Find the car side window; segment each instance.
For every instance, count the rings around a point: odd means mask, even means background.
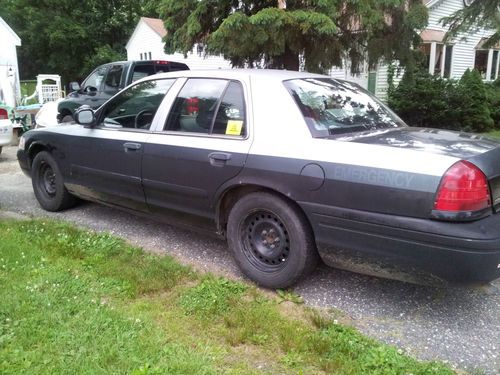
[[[88,88],[94,89],[96,89],[92,91],[95,91],[100,89],[107,71],[108,67],[107,66],[103,66],[96,69],[85,81],[82,86],[84,90],[88,90]]]
[[[244,111],[243,90],[241,84],[238,82],[219,79],[210,79],[194,78],[187,81],[175,100],[164,127],[165,131],[172,131],[198,133],[206,134],[243,135],[245,114]]]
[[[108,92],[118,92],[121,80],[123,69],[123,65],[113,65],[109,70],[106,76],[104,90]]]
[[[153,120],[154,116],[164,97],[176,79],[164,79],[162,80],[154,80],[142,82],[135,85],[122,92],[107,103],[102,115],[102,126],[110,128],[141,129],[145,130],[149,129]]]
[[[153,65],[151,64],[138,64],[134,66],[132,77],[132,82],[134,82],[147,76],[155,74],[155,69]]]
[[[212,134],[218,134],[236,136],[243,136],[246,134],[245,113],[245,107],[243,89],[241,83],[232,80],[228,85],[220,104],[212,129]]]

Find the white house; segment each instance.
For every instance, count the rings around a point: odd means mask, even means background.
[[[16,106],[16,99],[20,98],[20,87],[18,63],[16,47],[21,46],[21,40],[6,22],[0,16],[0,101],[12,107]]]
[[[139,21],[135,29],[126,46],[128,60],[168,60],[186,63],[190,69],[217,69],[230,68],[232,64],[221,56],[204,56],[203,45],[195,45],[192,51],[189,52],[186,57],[181,53],[165,54],[163,38],[167,33],[164,26],[163,21],[159,19],[142,17]]]
[[[494,80],[499,76],[500,50],[500,44],[488,49],[483,48],[484,42],[495,32],[491,30],[481,29],[470,34],[463,34],[444,45],[443,40],[447,29],[442,26],[440,20],[444,17],[449,16],[456,11],[462,9],[466,3],[471,3],[471,0],[423,0],[429,10],[429,20],[427,28],[420,33],[423,42],[421,48],[427,57],[427,66],[429,73],[439,75],[444,78],[459,79],[467,69],[477,69],[482,75],[484,80],[489,81]],[[372,72],[364,71],[358,76],[351,76],[348,69],[333,69],[331,73],[334,77],[356,81],[364,87],[375,93],[379,98],[386,99],[388,84],[388,65],[380,65],[378,69]],[[402,71],[395,78],[395,82],[401,79]]]

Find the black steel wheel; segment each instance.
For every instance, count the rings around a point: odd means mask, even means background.
[[[279,269],[285,267],[290,250],[290,237],[286,228],[280,217],[268,210],[259,210],[249,214],[240,227],[240,241],[242,241],[244,254],[252,265],[264,272],[274,272]]]
[[[302,211],[292,203],[288,202],[279,196],[268,192],[259,192],[249,194],[240,199],[233,207],[229,215],[227,229],[228,244],[238,265],[245,275],[259,284],[269,288],[285,288],[295,283],[314,269],[319,258],[310,226]]]
[[[41,151],[34,158],[31,171],[32,177],[32,183],[35,195],[42,208],[48,211],[59,211],[73,206],[76,202],[76,198],[70,194],[64,186],[62,175],[58,166],[53,156],[48,151]]]

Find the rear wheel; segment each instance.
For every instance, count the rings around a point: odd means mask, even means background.
[[[62,175],[56,161],[50,153],[46,151],[40,151],[35,157],[32,164],[32,183],[35,195],[42,208],[48,211],[59,211],[73,206],[76,202],[76,198],[70,194],[64,186]]]
[[[317,264],[319,258],[316,248],[311,228],[304,215],[298,208],[276,195],[265,192],[257,192],[245,196],[236,203],[229,214],[227,230],[228,244],[238,265],[246,276],[265,287],[272,288],[287,288],[311,272]]]

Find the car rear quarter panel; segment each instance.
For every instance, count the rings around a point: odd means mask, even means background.
[[[239,183],[253,183],[265,186],[278,191],[299,203],[312,203],[327,206],[347,208],[387,214],[427,218],[431,210],[435,194],[443,174],[458,159],[453,157],[374,144],[367,144],[329,139],[313,138],[295,102],[283,85],[268,85],[265,80],[254,79],[252,83],[254,114],[254,126],[255,136],[245,168],[239,177]]]

